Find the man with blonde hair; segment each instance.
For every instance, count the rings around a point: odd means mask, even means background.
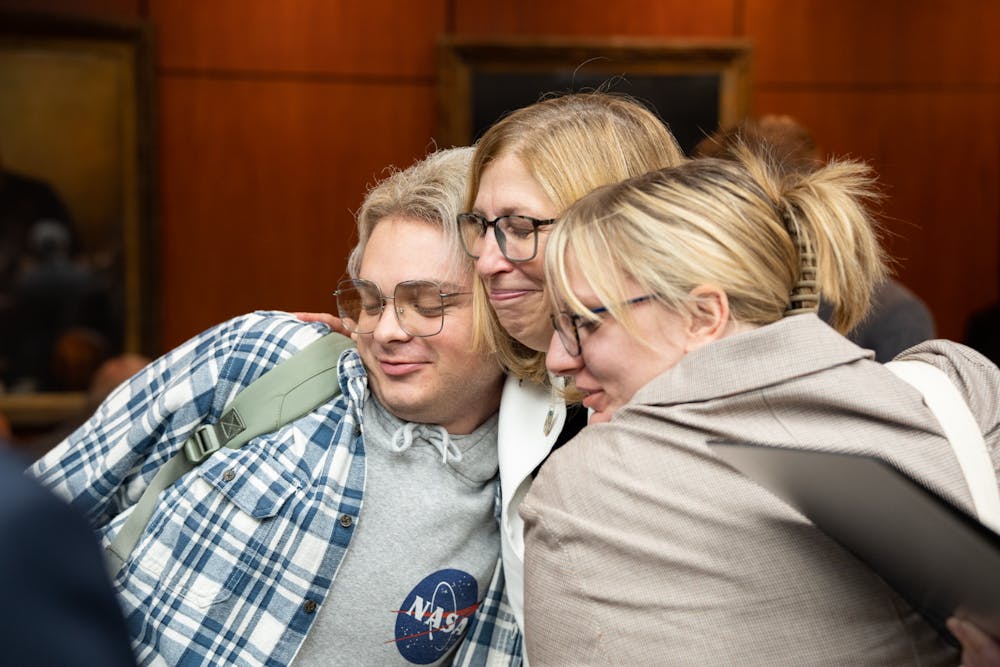
[[[358,216],[359,243],[350,257],[349,276],[336,289],[339,311],[358,348],[340,353],[337,369],[339,392],[307,414],[234,450],[224,446],[162,492],[143,534],[117,571],[114,579],[139,664],[379,664],[448,664],[498,567],[499,536],[494,516],[497,466],[496,417],[504,374],[494,357],[472,346],[472,268],[451,225],[463,197],[471,148],[437,152],[407,170],[395,172],[369,192]],[[149,481],[198,428],[225,422],[226,406],[244,388],[273,366],[322,337],[323,326],[303,323],[284,313],[256,312],[216,326],[159,359],[113,393],[89,421],[32,468],[41,481],[84,511],[107,545],[112,544]]]

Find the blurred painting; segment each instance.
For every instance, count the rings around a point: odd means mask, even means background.
[[[15,15],[0,17],[0,410],[15,411],[33,396],[86,391],[99,364],[121,353],[144,351],[150,305],[142,268],[149,229],[147,141],[139,137],[145,129],[141,96],[142,31],[124,26],[107,26],[75,20]]]

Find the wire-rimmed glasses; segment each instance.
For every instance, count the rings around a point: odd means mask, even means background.
[[[501,252],[510,262],[526,262],[537,256],[538,244],[538,228],[555,223],[557,219],[547,219],[543,220],[521,215],[506,215],[490,220],[476,213],[462,213],[457,216],[463,247],[467,254],[476,260],[480,257],[488,228],[493,225],[495,238]]]
[[[380,320],[387,301],[393,300],[393,311],[400,327],[407,334],[418,337],[428,337],[439,333],[443,330],[446,300],[456,296],[471,294],[471,292],[444,292],[441,284],[431,281],[414,280],[397,283],[392,296],[385,296],[377,284],[363,279],[348,279],[340,282],[335,293],[339,315],[345,327],[352,333],[365,334],[374,332]]]
[[[581,347],[579,331],[581,326],[588,331],[592,331],[600,325],[601,319],[592,319],[587,316],[564,311],[549,315],[554,328],[557,333],[564,348],[569,355],[574,357],[581,356]],[[654,294],[649,294],[630,299],[622,303],[623,307],[639,304],[655,298]],[[597,307],[590,310],[595,316],[608,312],[609,307]]]

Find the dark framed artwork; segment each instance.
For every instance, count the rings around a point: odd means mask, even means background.
[[[550,38],[520,38],[492,39],[448,37],[440,42],[438,82],[438,125],[435,138],[440,146],[470,144],[505,113],[533,103],[546,94],[599,89],[629,94],[654,109],[669,126],[685,151],[689,153],[697,142],[721,126],[732,126],[748,114],[750,86],[750,44],[742,41],[673,41],[614,38],[597,40]]]
[[[151,353],[155,348],[155,290],[149,278],[155,274],[150,246],[153,237],[151,60],[148,30],[143,24],[111,23],[78,18],[0,11],[0,328],[0,411],[17,427],[36,428],[54,424],[84,408],[87,385],[101,360],[124,352]]]

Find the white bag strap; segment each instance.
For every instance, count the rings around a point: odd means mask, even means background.
[[[924,402],[936,417],[952,446],[971,493],[975,509],[981,523],[1000,533],[1000,496],[992,463],[986,448],[982,434],[966,402],[947,374],[929,363],[914,360],[888,362],[885,366],[923,394]]]

